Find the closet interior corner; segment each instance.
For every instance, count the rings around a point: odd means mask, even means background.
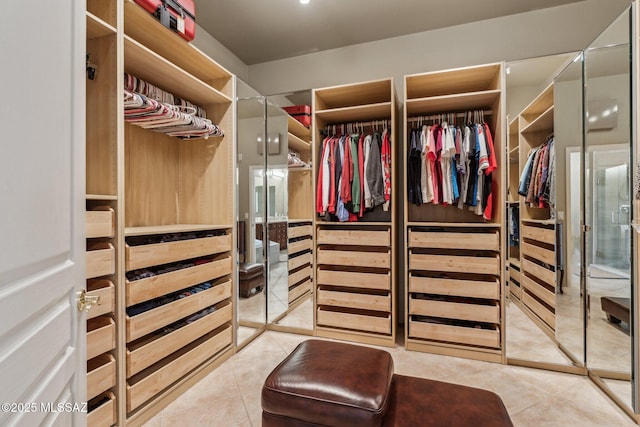
[[[315,238],[314,247],[316,290],[316,335],[320,336],[393,347],[396,339],[396,284],[397,264],[396,232],[400,220],[397,215],[397,162],[398,150],[396,114],[397,103],[392,78],[313,90],[313,159],[316,201],[315,205]],[[342,169],[333,168],[337,161]]]

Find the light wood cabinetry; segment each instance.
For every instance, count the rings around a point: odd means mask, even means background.
[[[396,97],[391,79],[374,81],[313,90],[313,156],[315,191],[311,194],[310,207],[315,208],[315,195],[319,184],[317,180],[321,161],[325,129],[343,129],[346,133],[350,124],[359,123],[365,134],[383,130],[385,125],[389,127],[391,138],[391,202],[387,211],[381,206],[368,210],[355,222],[334,222],[332,218],[316,214],[314,251],[315,263],[316,315],[316,334],[320,336],[394,347],[396,334],[396,231],[398,226],[397,209],[397,170],[398,144],[395,138],[396,126]]]
[[[499,362],[504,360],[504,291],[504,194],[506,170],[506,136],[503,129],[504,91],[503,65],[498,63],[480,66],[405,76],[405,112],[406,134],[403,146],[407,194],[403,194],[405,217],[405,266],[407,289],[406,294],[406,349]],[[485,211],[479,215],[466,205],[418,202],[409,199],[411,177],[407,167],[412,157],[412,128],[427,132],[432,130],[431,126],[448,122],[447,126],[464,127],[470,120],[469,111],[476,111],[475,116],[485,118],[474,122],[486,122],[492,135],[496,168],[490,173],[493,213]],[[452,183],[461,189],[463,183]],[[420,182],[418,192],[425,186]],[[417,149],[422,152],[419,140]]]
[[[87,0],[87,51],[90,63],[97,66],[95,78],[87,81],[87,295],[100,297],[99,303],[88,312],[87,344],[88,350],[88,396],[90,400],[89,426],[141,425],[174,398],[233,353],[234,225],[234,80],[231,74],[206,55],[160,24],[132,0]],[[125,72],[204,109],[208,118],[224,131],[224,136],[184,140],[127,123],[124,119],[123,89]]]

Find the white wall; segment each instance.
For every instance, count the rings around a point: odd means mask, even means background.
[[[208,55],[221,65],[244,81],[248,81],[248,66],[243,62],[234,54],[196,23],[196,36],[192,43],[198,48]]]
[[[249,66],[249,83],[263,94],[272,94],[390,77],[394,77],[399,94],[403,93],[403,75],[501,61],[507,61],[583,49],[630,4],[630,0],[588,0],[582,2],[521,14],[504,17],[335,49]]]

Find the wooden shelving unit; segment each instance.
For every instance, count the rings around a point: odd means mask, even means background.
[[[234,77],[213,60],[169,30],[131,0],[87,0],[87,51],[98,68],[95,80],[87,80],[87,248],[88,292],[101,297],[100,305],[88,311],[88,398],[91,399],[90,426],[141,425],[191,385],[210,372],[233,353],[233,320],[235,215],[234,210]],[[122,93],[124,72],[204,108],[208,118],[223,129],[225,136],[186,141],[125,123]]]
[[[385,121],[390,125],[392,154],[391,179],[392,187],[390,209],[384,213],[380,206],[374,211],[366,213],[358,222],[333,222],[316,216],[314,237],[315,283],[315,335],[326,337],[386,346],[395,346],[396,326],[396,265],[397,195],[397,170],[396,109],[396,100],[392,79],[384,79],[375,81],[318,89],[313,92],[313,177],[317,179],[323,140],[321,133],[327,126],[359,122]],[[312,196],[316,194],[317,181]],[[310,206],[315,207],[314,198]]]
[[[520,173],[519,163],[520,159],[520,139],[519,118],[517,115],[514,119],[509,118],[508,127],[508,155],[509,161],[507,167],[508,171],[507,176],[507,227],[512,227],[511,220],[519,231],[520,227],[519,215],[520,211],[520,197],[518,192]],[[507,235],[508,247],[508,257],[507,264],[509,297],[513,300],[520,301],[522,292],[521,283],[520,250],[520,242],[511,242]]]
[[[405,76],[405,120],[407,132],[413,127],[410,118],[482,110],[492,133],[497,167],[492,173],[494,213],[489,221],[465,208],[428,203],[418,206],[409,202],[407,194],[403,195],[405,216],[404,239],[407,250],[405,263],[406,291],[406,349],[498,362],[504,360],[504,245],[504,213],[507,154],[506,136],[503,129],[504,87],[503,65],[499,63],[480,66]],[[406,137],[403,147],[411,147],[410,141]],[[404,164],[408,161],[408,150],[404,150]],[[405,165],[405,184],[408,178]],[[463,120],[456,114],[457,120]]]

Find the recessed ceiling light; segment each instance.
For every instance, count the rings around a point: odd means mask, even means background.
[[[300,3],[304,5],[309,4],[310,0],[300,0]]]

